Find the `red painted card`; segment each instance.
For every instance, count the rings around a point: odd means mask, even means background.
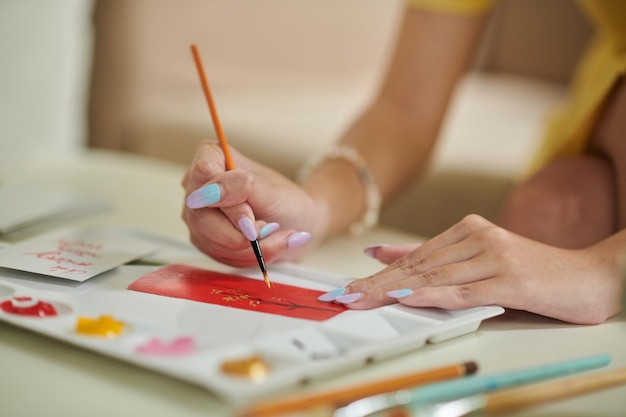
[[[128,289],[136,291],[206,303],[297,318],[320,321],[329,319],[346,310],[345,306],[317,301],[317,297],[324,292],[278,283],[272,283],[272,287],[268,289],[263,281],[238,275],[218,272],[179,264],[173,264],[146,274],[129,285]]]

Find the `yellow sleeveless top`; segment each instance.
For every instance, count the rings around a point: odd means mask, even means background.
[[[601,109],[617,80],[626,73],[626,0],[578,0],[579,4],[594,27],[595,32],[575,71],[568,95],[564,103],[555,109],[546,127],[545,138],[529,171],[534,172],[552,158],[559,155],[570,155],[583,152],[600,115]],[[446,13],[475,14],[486,12],[495,0],[406,0],[410,6]]]

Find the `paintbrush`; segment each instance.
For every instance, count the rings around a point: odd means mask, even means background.
[[[238,414],[241,417],[264,417],[277,416],[293,412],[302,412],[306,410],[321,409],[332,410],[364,397],[445,380],[463,377],[474,374],[478,365],[474,362],[466,362],[410,373],[348,386],[343,388],[305,394],[296,394],[278,399],[258,403],[251,406]]]
[[[499,392],[488,394],[479,394],[441,404],[403,408],[394,410],[386,416],[403,417],[459,417],[477,414],[491,416],[516,411],[547,404],[576,396],[626,384],[626,367],[614,370],[595,373],[589,375],[574,377],[503,390]]]
[[[612,359],[609,355],[598,355],[524,369],[504,372],[492,375],[472,376],[461,379],[436,383],[408,390],[402,390],[385,394],[375,395],[358,400],[336,410],[332,417],[362,417],[376,415],[380,412],[396,409],[403,406],[408,408],[431,404],[441,403],[477,394],[539,381],[602,367],[608,365]]]
[[[221,124],[204,69],[197,46],[192,44],[191,49],[192,53],[207,102],[213,123],[220,146],[224,154],[226,170],[234,170],[235,166],[231,156],[228,144],[224,133]],[[270,289],[271,285],[258,239],[250,241],[251,245],[260,268],[266,284]]]

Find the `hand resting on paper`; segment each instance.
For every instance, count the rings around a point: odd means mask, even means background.
[[[616,253],[618,239],[625,240],[626,231],[583,250],[566,250],[540,243],[508,231],[491,223],[478,215],[470,215],[439,235],[421,244],[394,246],[381,245],[368,248],[368,253],[388,266],[372,276],[354,281],[343,289],[331,291],[327,299],[342,293],[337,301],[347,302],[347,306],[353,309],[367,309],[398,302],[408,306],[459,309],[485,305],[495,305],[532,312],[573,323],[588,324],[600,323],[620,310],[623,284],[619,265],[609,261],[611,253]]]

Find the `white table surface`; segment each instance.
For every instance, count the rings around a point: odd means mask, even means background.
[[[231,416],[234,409],[209,392],[196,386],[106,357],[0,322],[0,417],[141,416],[152,417]],[[523,312],[509,311],[502,316],[485,321],[476,332],[437,345],[428,345],[413,352],[345,375],[313,384],[307,390],[343,386],[349,383],[470,360],[478,361],[480,373],[496,372],[604,353],[612,354],[611,368],[626,367],[626,314],[621,314],[598,326],[575,326]],[[33,164],[16,162],[15,167],[4,167],[1,183],[17,183],[61,187],[109,200],[114,204],[114,210],[73,221],[122,225],[152,231],[183,241],[187,240],[187,231],[180,217],[183,193],[180,183],[185,167],[127,155],[104,152],[92,152],[81,155]],[[305,265],[347,276],[361,277],[375,271],[382,266],[362,254],[362,248],[375,243],[399,243],[420,240],[414,236],[384,228],[380,228],[358,238],[343,237],[329,242],[301,262]],[[623,386],[513,414],[519,416],[626,416],[626,387]],[[4,239],[15,241],[28,236],[17,234]]]

